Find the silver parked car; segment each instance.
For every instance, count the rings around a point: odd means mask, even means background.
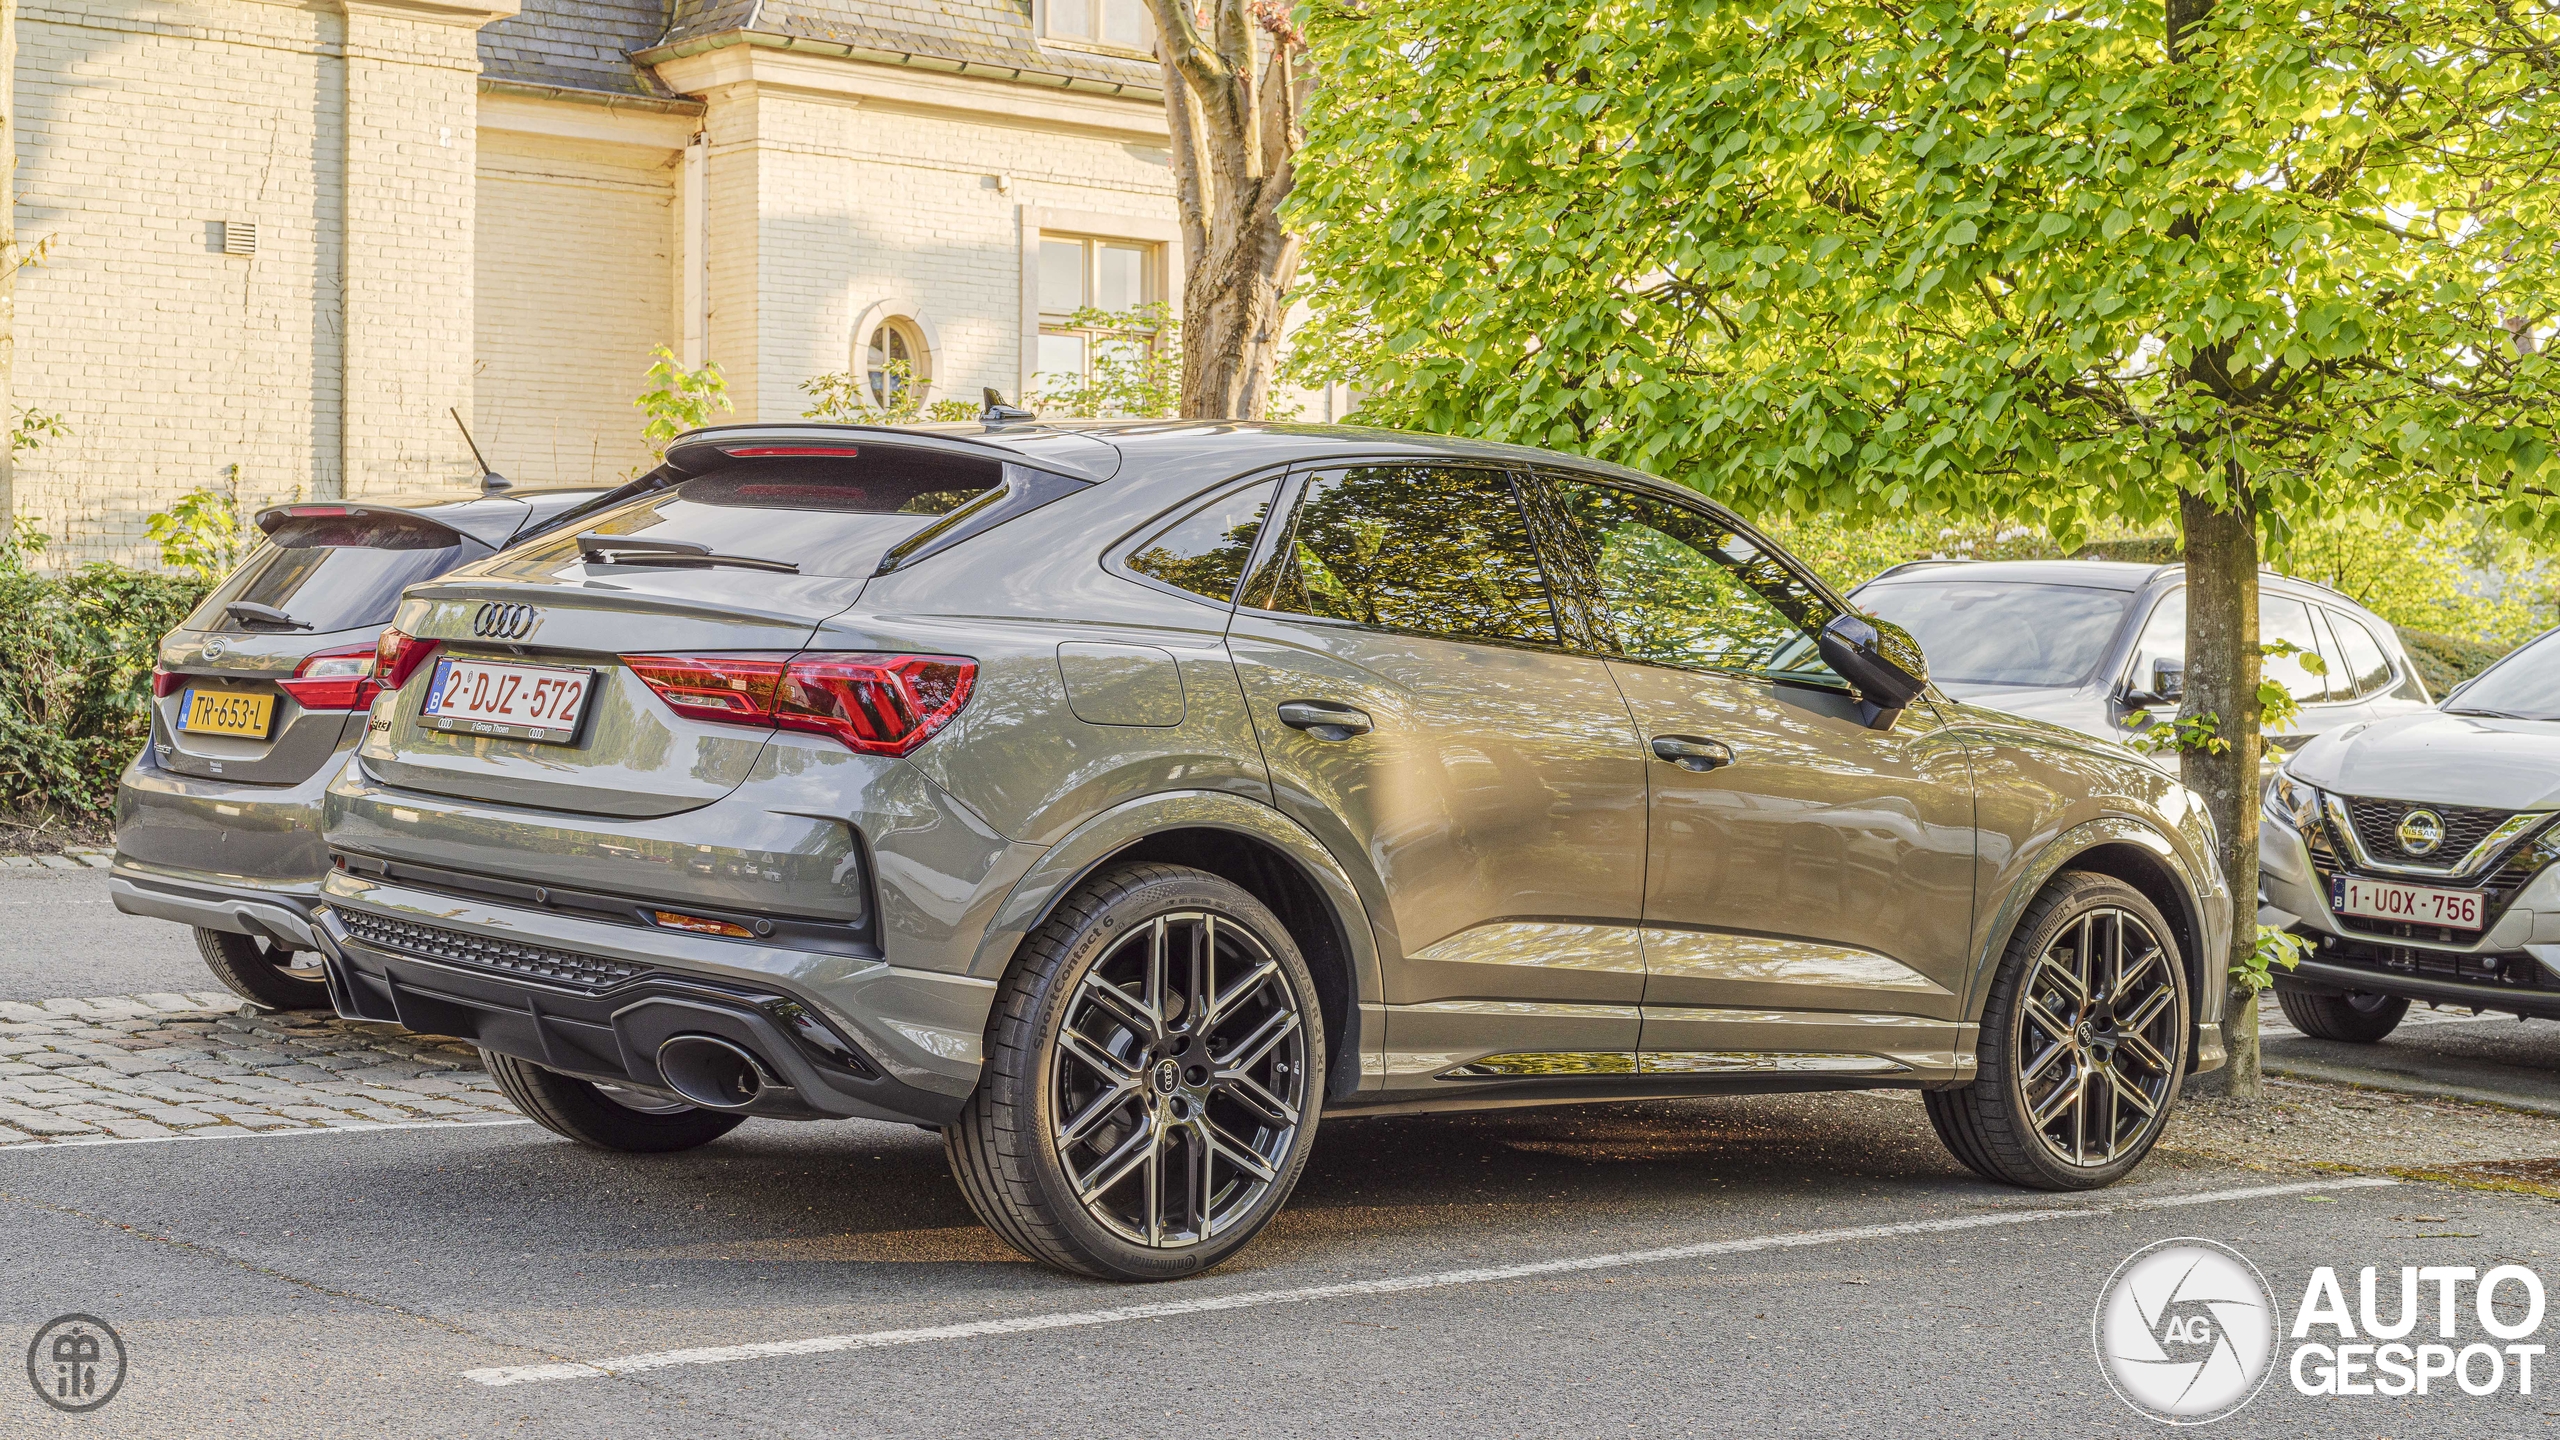
[[[2261,837],[2262,923],[2290,929],[2314,943],[2296,970],[2277,975],[2278,998],[2288,1018],[2306,1034],[2367,1043],[2389,1035],[2414,1000],[2560,1020],[2560,815],[2560,632],[2546,634],[2455,689],[2438,709],[2347,727],[2306,744],[2266,784]]]
[[[1287,1198],[1323,1116],[1776,1090],[1910,1087],[1962,1163],[2002,1181],[2061,1190],[2109,1183],[2142,1159],[2188,1072],[2218,1066],[2228,898],[2196,797],[2116,746],[1939,695],[1907,635],[1865,619],[1729,512],[1652,477],[1547,452],[1347,428],[1175,423],[1066,427],[1004,421],[973,433],[786,424],[705,429],[577,526],[411,589],[383,646],[382,696],[325,802],[332,870],[316,929],[340,1013],[473,1039],[524,1112],[574,1140],[634,1152],[699,1146],[751,1117],[877,1117],[935,1126],[976,1213],[1024,1254],[1079,1273],[1145,1280],[1197,1272],[1243,1245]]]
[[[2159,715],[2174,712],[2185,691],[2186,599],[2183,566],[2100,561],[1921,562],[1895,567],[1854,590],[1855,604],[1910,631],[1931,657],[1933,680],[1947,693],[2113,739],[2129,738]],[[2264,674],[2285,684],[2300,703],[2299,720],[2268,738],[2273,749],[2290,749],[2316,734],[2375,718],[2424,710],[2430,697],[2392,626],[2334,590],[2264,571],[2260,583],[2261,639],[2288,642],[2323,659],[2325,675],[2287,654],[2267,658]]]
[[[602,492],[589,489],[499,492],[441,501],[295,504],[270,508],[256,517],[265,539],[158,648],[150,740],[121,776],[111,893],[118,910],[190,924],[208,968],[235,993],[270,1008],[327,1008],[310,914],[328,860],[317,833],[323,785],[357,739],[377,688],[373,676],[377,643],[404,586],[485,557]]]

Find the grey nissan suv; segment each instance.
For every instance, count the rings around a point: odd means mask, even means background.
[[[322,786],[358,737],[377,688],[372,676],[378,639],[406,585],[481,559],[602,492],[586,489],[489,493],[445,501],[296,503],[264,510],[255,519],[265,538],[158,649],[150,739],[121,777],[117,799],[117,852],[109,887],[118,910],[187,923],[214,976],[245,999],[280,1009],[328,1007],[310,923],[312,906],[328,862],[318,831]]]
[[[340,1013],[473,1040],[524,1113],[576,1141],[635,1152],[700,1146],[746,1118],[874,1117],[939,1128],[962,1193],[1025,1255],[1079,1273],[1139,1280],[1192,1274],[1241,1247],[1286,1200],[1323,1116],[1764,1091],[1913,1087],[1954,1155],[1988,1178],[2057,1190],[2110,1183],[2141,1160],[2188,1073],[2222,1064],[2220,962],[2233,920],[2201,804],[2162,771],[2098,739],[1938,695],[1907,636],[1866,619],[1729,512],[1651,476],[1547,452],[1349,428],[1180,422],[1058,427],[996,417],[980,432],[763,424],[692,432],[654,472],[537,542],[411,588],[382,647],[384,691],[324,807],[332,868],[314,928]]]

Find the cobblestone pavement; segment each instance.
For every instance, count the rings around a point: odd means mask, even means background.
[[[0,1149],[394,1125],[521,1122],[464,1043],[314,1013],[257,1013],[224,992],[197,992],[0,1003]]]

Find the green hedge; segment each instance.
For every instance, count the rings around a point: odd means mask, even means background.
[[[0,807],[104,816],[111,808],[118,774],[149,734],[147,710],[157,641],[199,603],[209,587],[197,578],[148,572],[100,562],[58,577],[32,571],[15,550],[0,545]]]
[[[2480,672],[2509,652],[2509,648],[2468,638],[2396,626],[2402,644],[2434,697],[2441,699],[2454,685]]]

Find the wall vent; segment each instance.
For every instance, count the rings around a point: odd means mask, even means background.
[[[222,251],[228,255],[249,256],[256,254],[258,249],[258,230],[255,222],[223,221],[222,226]]]

